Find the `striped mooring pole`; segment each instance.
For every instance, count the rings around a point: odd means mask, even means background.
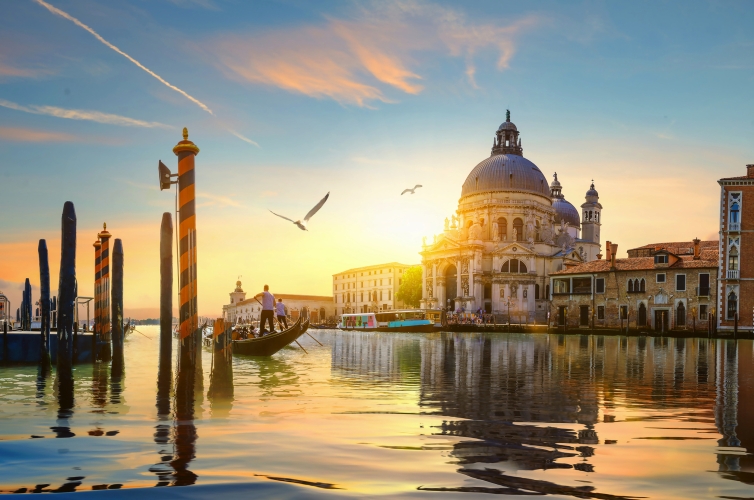
[[[179,250],[179,279],[180,301],[179,309],[180,353],[179,371],[190,370],[196,372],[197,389],[201,387],[203,380],[201,376],[201,333],[198,326],[197,299],[197,271],[195,196],[195,156],[199,153],[199,149],[193,142],[188,140],[188,129],[183,128],[183,139],[172,149],[178,160]]]
[[[101,250],[100,281],[101,285],[100,322],[101,329],[100,342],[98,350],[101,354],[100,359],[107,362],[111,360],[111,347],[110,294],[110,254],[109,241],[112,235],[107,231],[105,222],[103,229],[98,235],[101,245]]]
[[[96,362],[98,358],[98,354],[97,351],[99,339],[98,338],[101,334],[101,321],[100,316],[101,304],[100,306],[101,294],[101,243],[98,238],[93,244],[95,252],[95,269],[94,292],[94,320],[92,336],[92,363]]]

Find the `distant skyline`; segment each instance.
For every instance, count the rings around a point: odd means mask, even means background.
[[[159,297],[159,228],[162,212],[174,210],[174,193],[158,191],[157,160],[177,170],[172,150],[185,126],[201,151],[196,159],[199,314],[218,316],[239,274],[249,294],[268,284],[273,292],[331,295],[331,275],[346,269],[392,261],[419,263],[422,237],[442,232],[443,220],[455,211],[463,181],[476,164],[488,157],[492,139],[508,108],[522,135],[524,153],[549,179],[557,172],[566,198],[578,208],[593,178],[604,208],[601,237],[619,244],[619,253],[650,242],[717,239],[719,191],[716,179],[745,174],[745,164],[754,162],[754,32],[754,2],[554,2],[303,1],[139,0],[112,2],[85,0],[29,0],[0,3],[0,289],[18,306],[24,279],[29,276],[38,298],[37,240],[49,240],[53,289],[57,288],[61,212],[65,200],[73,201],[77,210],[79,294],[92,296],[94,240],[104,221],[125,247],[125,315],[156,317]],[[305,232],[267,212],[302,215],[329,191],[332,195]],[[400,195],[403,188],[423,184],[415,195]]]

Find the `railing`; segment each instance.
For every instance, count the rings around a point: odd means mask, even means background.
[[[736,222],[737,223],[730,222],[728,225],[728,230],[731,231],[737,232],[740,231],[740,223]]]
[[[727,273],[727,279],[734,280],[738,280],[739,278],[739,270],[728,270]]]
[[[696,296],[701,297],[708,297],[710,294],[710,287],[708,286],[706,287],[696,287]]]

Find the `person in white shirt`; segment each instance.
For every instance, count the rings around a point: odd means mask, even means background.
[[[262,309],[260,321],[260,332],[264,333],[265,322],[268,320],[270,329],[269,328],[270,333],[275,332],[274,322],[275,306],[275,296],[269,292],[269,286],[264,284],[264,291],[262,295]]]
[[[285,307],[283,303],[282,304],[282,299],[278,299],[276,306],[277,320],[282,330],[284,325],[285,329],[288,329]]]

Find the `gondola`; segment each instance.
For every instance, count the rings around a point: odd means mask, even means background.
[[[307,319],[302,322],[302,318],[300,316],[297,321],[289,328],[281,332],[273,333],[259,338],[240,340],[233,340],[233,353],[250,356],[271,356],[286,346],[292,343],[305,333],[309,325],[309,320]]]

